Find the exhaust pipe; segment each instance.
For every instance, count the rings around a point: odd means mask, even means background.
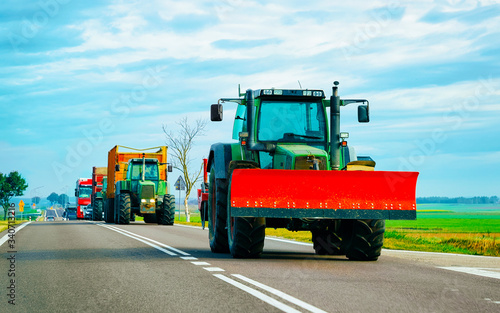
[[[330,154],[331,170],[339,170],[340,166],[340,98],[338,95],[338,88],[339,82],[335,80],[332,90],[332,95],[330,99]]]

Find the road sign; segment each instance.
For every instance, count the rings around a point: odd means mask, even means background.
[[[186,184],[182,176],[179,176],[174,185],[176,190],[185,190],[186,186]]]
[[[19,205],[19,211],[22,212],[24,211],[24,201],[22,200],[20,200]]]

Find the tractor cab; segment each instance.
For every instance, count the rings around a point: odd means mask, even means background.
[[[152,206],[154,212],[155,193],[158,189],[159,179],[159,165],[157,159],[136,158],[129,160],[127,170],[127,180],[129,180],[133,198],[133,202],[142,204],[140,205],[146,207]]]
[[[233,139],[238,140],[246,150],[246,158],[255,161],[263,169],[312,169],[319,170],[344,169],[348,163],[357,160],[354,148],[348,147],[346,139],[347,133],[338,134],[338,128],[333,135],[328,132],[327,107],[331,107],[331,99],[325,99],[325,93],[321,90],[266,89],[247,90],[243,98],[230,99],[224,98],[211,110],[213,121],[222,120],[222,109],[221,102],[234,102],[238,103],[233,129]],[[359,106],[363,109],[357,114],[365,114],[366,118],[361,116],[360,121],[366,122],[368,118],[368,107]],[[366,100],[341,100],[341,106],[356,102],[369,102]],[[335,154],[336,164],[332,166],[332,153]]]

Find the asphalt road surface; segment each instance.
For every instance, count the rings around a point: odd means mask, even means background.
[[[426,312],[500,312],[500,258],[422,253],[384,250],[377,262],[352,262],[343,257],[315,256],[311,245],[266,237],[264,252],[260,259],[233,259],[227,254],[215,254],[209,251],[207,231],[199,228],[182,226],[161,226],[137,222],[126,226],[86,221],[31,222],[22,229],[16,228],[15,242],[6,241],[7,230],[0,234],[0,279],[2,290],[0,312]]]

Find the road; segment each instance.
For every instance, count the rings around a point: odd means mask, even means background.
[[[45,212],[44,219],[45,220],[49,217],[55,217],[53,218],[57,221],[61,221],[64,219],[62,218],[64,211],[64,209],[56,208],[58,209],[48,209],[43,212]]]
[[[311,245],[266,238],[264,253],[260,259],[232,259],[228,254],[212,254],[208,246],[207,231],[196,227],[148,225],[138,221],[129,225],[117,225],[86,221],[58,221],[54,222],[33,222],[15,233],[14,252],[10,253],[9,242],[3,243],[0,248],[3,256],[0,260],[1,284],[3,290],[15,295],[15,306],[8,303],[10,297],[4,291],[1,297],[0,312],[284,312],[500,312],[500,258],[384,251],[378,262],[353,262],[341,257],[315,256]],[[15,286],[8,276],[14,258]]]

